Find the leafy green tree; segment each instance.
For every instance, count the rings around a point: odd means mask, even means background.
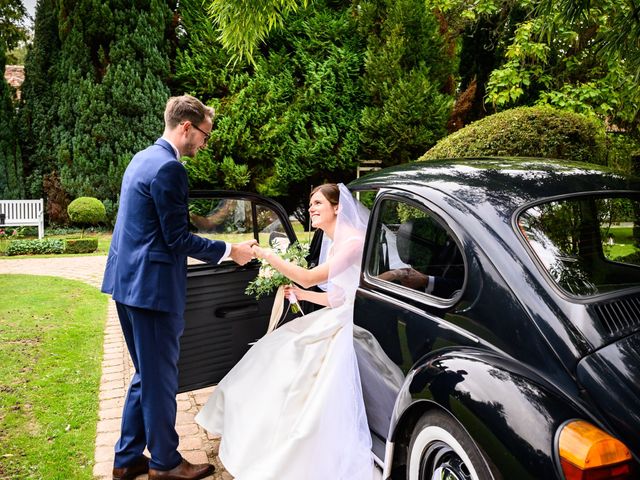
[[[512,38],[517,25],[532,14],[533,8],[532,2],[527,0],[509,0],[505,1],[487,0],[427,0],[427,5],[440,20],[441,33],[459,58],[459,93],[448,126],[450,133],[491,113],[493,109],[491,104],[485,104],[486,84],[493,70],[503,64],[508,39]]]
[[[520,104],[545,104],[597,116],[624,128],[636,129],[640,120],[639,111],[640,93],[635,85],[632,57],[639,49],[617,50],[615,55],[603,47],[605,39],[620,35],[620,17],[633,17],[630,3],[611,0],[601,0],[589,2],[590,8],[577,8],[573,14],[567,15],[567,5],[578,3],[567,0],[563,2],[552,2],[518,25],[513,38],[507,39],[505,62],[493,71],[487,86],[488,100],[498,108],[506,108]],[[627,39],[619,45],[626,45]]]
[[[541,10],[546,13],[552,13],[559,12],[564,20],[571,24],[585,21],[591,23],[590,19],[597,15],[606,14],[606,28],[597,28],[594,45],[601,50],[603,56],[625,62],[627,70],[637,81],[640,76],[640,8],[635,0],[615,1],[570,0],[542,0],[541,5]]]
[[[7,53],[7,64],[16,65],[24,65],[28,48],[26,44],[22,44]]]
[[[493,112],[524,105],[547,105],[595,117],[606,124],[613,133],[608,135],[608,160],[610,165],[629,171],[640,139],[640,90],[636,87],[638,62],[633,58],[639,55],[640,22],[634,2],[609,0],[564,0],[556,1],[508,0],[427,0],[428,5],[444,19],[445,36],[460,38],[460,90],[449,126],[452,131]]]
[[[19,43],[25,41],[28,33],[28,29],[25,23],[28,17],[25,7],[21,0],[3,0],[0,4],[0,40],[6,53],[18,46]]]

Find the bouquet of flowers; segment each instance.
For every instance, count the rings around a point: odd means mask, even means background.
[[[253,281],[249,283],[245,291],[246,294],[253,295],[257,298],[270,293],[277,289],[278,287],[291,284],[291,280],[286,277],[269,264],[266,260],[262,259],[258,275]],[[285,250],[279,247],[277,243],[272,244],[273,250],[284,259],[306,269],[307,265],[306,257],[310,248],[308,244],[302,244],[295,242]],[[301,311],[294,297],[290,302],[292,311],[296,313]]]

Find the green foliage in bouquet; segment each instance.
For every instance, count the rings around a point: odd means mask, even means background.
[[[261,265],[257,276],[246,288],[245,293],[259,298],[272,292],[281,286],[291,284],[292,281],[280,273],[265,260],[261,260]],[[310,248],[308,244],[301,244],[298,242],[293,242],[286,251],[280,251],[276,244],[272,245],[273,250],[284,259],[306,269],[307,265],[306,257]]]

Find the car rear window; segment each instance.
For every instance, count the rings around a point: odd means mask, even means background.
[[[518,226],[539,263],[558,286],[571,295],[582,297],[587,297],[622,289],[640,286],[640,195],[620,196],[603,196],[589,195],[562,199],[535,205],[523,211],[518,218]]]

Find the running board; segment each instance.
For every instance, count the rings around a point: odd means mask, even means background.
[[[372,453],[372,454],[376,468],[376,479],[389,480],[391,479],[392,459],[393,457],[394,443],[387,440],[385,448],[385,463],[376,455]],[[380,471],[381,469],[381,475],[379,478],[377,475]]]

